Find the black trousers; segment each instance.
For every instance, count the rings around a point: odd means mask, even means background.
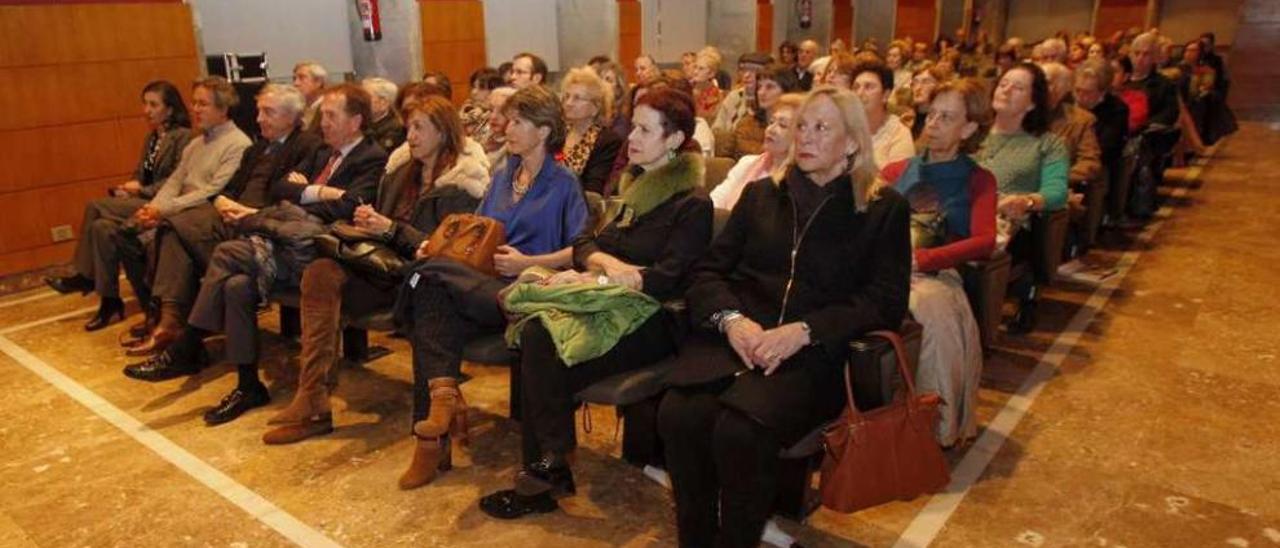
[[[676,344],[673,328],[664,312],[658,311],[634,331],[621,339],[610,351],[599,357],[569,367],[558,357],[553,340],[541,321],[533,320],[526,323],[521,332],[520,396],[522,401],[522,455],[524,464],[534,462],[547,452],[565,456],[577,446],[574,412],[577,406],[574,395],[584,388],[609,376],[653,364],[675,352]]]
[[[776,498],[781,445],[770,431],[744,414],[722,404],[719,395],[733,380],[727,379],[721,382],[669,390],[663,399],[658,412],[659,428],[664,442],[666,463],[672,482],[676,507],[679,545],[683,547],[757,547]]]
[[[429,381],[435,378],[460,376],[463,348],[471,341],[484,335],[499,333],[506,325],[506,320],[498,306],[497,299],[498,292],[507,285],[504,281],[468,271],[462,266],[450,273],[460,277],[412,274],[401,291],[400,299],[411,301],[398,303],[396,308],[409,308],[403,311],[407,317],[408,336],[412,347],[413,377],[413,423],[425,419],[430,406]]]

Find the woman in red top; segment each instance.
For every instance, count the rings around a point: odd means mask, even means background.
[[[966,261],[988,258],[994,249],[996,230],[996,178],[967,156],[984,140],[992,115],[986,86],[975,80],[961,79],[941,84],[933,96],[922,137],[927,146],[921,155],[884,166],[882,176],[912,204],[913,271],[910,294],[910,311],[924,329],[916,383],[921,391],[935,391],[942,397],[941,418],[937,432],[939,443],[946,447],[975,436],[977,392],[982,366],[982,350],[977,326],[955,267]]]

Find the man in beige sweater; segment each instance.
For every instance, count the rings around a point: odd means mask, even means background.
[[[63,293],[97,291],[101,298],[100,311],[84,326],[88,330],[100,329],[123,317],[124,307],[119,295],[118,273],[125,253],[135,257],[124,266],[136,291],[146,285],[133,282],[145,272],[145,261],[137,259],[143,253],[135,235],[153,228],[164,218],[203,203],[222,189],[239,166],[243,153],[252,142],[229,118],[229,110],[239,102],[235,89],[223,78],[211,77],[195,81],[192,93],[192,113],[200,134],[192,138],[183,151],[179,164],[148,203],[136,204],[101,216],[85,226],[75,254],[75,276],[46,279],[53,288]],[[150,296],[140,294],[139,299],[146,304]]]

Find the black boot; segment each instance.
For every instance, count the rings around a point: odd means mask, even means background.
[[[1019,299],[1019,305],[1016,314],[1008,326],[1007,330],[1009,334],[1016,335],[1026,334],[1034,330],[1037,318],[1037,310],[1038,292],[1036,287],[1032,286],[1029,294]]]
[[[117,321],[123,320],[125,310],[123,302],[119,297],[105,297],[101,299],[100,306],[96,314],[84,325],[84,329],[91,332],[102,329]]]
[[[88,294],[94,290],[94,284],[92,280],[80,274],[75,274],[71,276],[61,277],[48,276],[43,278],[43,281],[50,287],[61,294],[67,294],[75,292],[79,292],[83,294]]]
[[[559,455],[547,454],[541,459],[524,467],[516,476],[515,489],[499,491],[483,497],[480,501],[480,508],[489,516],[501,519],[515,519],[532,513],[549,513],[559,508],[556,499],[571,495],[576,492],[571,470],[565,458]]]

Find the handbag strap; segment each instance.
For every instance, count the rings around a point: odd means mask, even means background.
[[[889,330],[878,330],[867,333],[867,335],[886,339],[893,348],[896,361],[907,391],[907,402],[913,401],[915,395],[915,387],[907,364],[905,346],[901,336],[896,332]],[[863,414],[856,407],[852,389],[852,368],[846,365],[844,373],[845,387],[848,408],[855,417],[859,417]],[[910,412],[910,405],[907,410]]]

